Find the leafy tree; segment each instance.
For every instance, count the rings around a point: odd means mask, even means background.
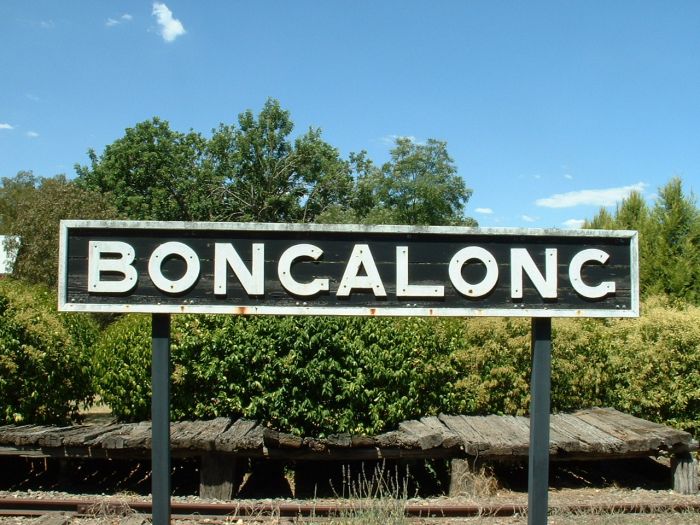
[[[651,213],[651,223],[649,229],[652,245],[650,250],[653,255],[646,263],[648,267],[648,292],[654,293],[661,292],[696,303],[700,302],[700,215],[693,196],[684,195],[680,178],[674,178],[659,191],[659,196]]]
[[[289,113],[275,99],[268,99],[257,116],[250,109],[238,115],[237,124],[219,124],[208,140],[194,131],[184,134],[171,130],[167,122],[154,118],[126,130],[125,136],[106,147],[102,156],[90,151],[91,166],[76,166],[80,186],[109,194],[119,212],[130,219],[286,222],[349,222],[412,224],[477,224],[464,216],[464,208],[471,194],[457,171],[444,142],[431,139],[422,145],[405,138],[397,138],[390,161],[378,167],[362,152],[342,159],[337,149],[323,140],[320,129],[314,128],[292,140],[294,126]]]
[[[17,208],[20,203],[28,201],[28,196],[32,195],[35,189],[38,184],[39,180],[31,171],[20,171],[14,178],[3,177],[1,181],[0,192],[0,234],[7,235],[13,233],[13,227],[18,215]]]
[[[91,353],[98,334],[97,325],[89,315],[56,313],[56,294],[41,286],[28,285],[13,279],[2,279],[0,283],[0,424],[23,423],[64,423],[72,419],[79,419],[79,407],[91,404],[93,398]]]
[[[633,191],[629,196],[620,203],[616,209],[615,217],[616,227],[623,229],[636,229],[640,231],[646,231],[648,225],[650,210],[641,193],[637,191]]]
[[[109,203],[105,196],[97,192],[79,187],[74,183],[60,175],[55,177],[38,179],[35,187],[22,192],[22,198],[16,203],[16,215],[8,232],[19,237],[19,248],[13,271],[14,276],[32,283],[42,283],[51,287],[56,284],[58,271],[59,225],[61,219],[112,219],[118,216],[116,209]]]
[[[98,156],[94,150],[88,150],[91,166],[75,166],[78,176],[77,183],[83,188],[107,194],[120,214],[130,219],[141,220],[209,220],[215,218],[214,201],[210,193],[212,189],[211,170],[206,159],[207,140],[197,132],[182,133],[171,130],[168,123],[156,117],[126,130],[125,135],[106,147],[102,155]]]
[[[320,219],[324,222],[330,222],[334,219],[343,222],[437,225],[477,225],[475,220],[464,216],[464,209],[472,193],[458,173],[453,159],[449,156],[445,142],[429,138],[423,145],[408,138],[399,137],[390,153],[392,159],[378,168],[367,158],[365,152],[351,156],[351,162],[357,174],[353,197],[350,202],[350,209],[333,209]]]
[[[616,221],[614,216],[605,208],[600,208],[597,214],[590,220],[584,221],[583,228],[592,229],[616,229]]]
[[[214,134],[209,145],[209,156],[217,179],[222,182],[217,191],[217,220],[277,222],[310,222],[330,206],[346,202],[353,185],[348,164],[341,159],[337,150],[322,140],[320,129],[312,129],[292,142],[289,137],[293,130],[293,124],[288,111],[282,109],[278,101],[269,98],[257,118],[250,110],[238,115],[238,126],[221,124]]]
[[[381,177],[377,185],[377,196],[381,206],[392,211],[394,222],[409,224],[445,224],[464,223],[463,211],[472,191],[466,188],[463,179],[457,175],[457,169],[447,151],[445,142],[429,138],[425,144],[419,144],[408,138],[397,138],[395,147],[391,150],[391,161],[384,164],[380,172]]]
[[[659,192],[659,196],[651,209],[640,193],[634,192],[621,202],[613,215],[603,207],[594,218],[583,225],[588,228],[613,229],[633,229],[639,231],[640,267],[640,289],[645,296],[663,294],[697,304],[700,300],[700,215],[693,196],[684,194],[681,178],[672,178]]]

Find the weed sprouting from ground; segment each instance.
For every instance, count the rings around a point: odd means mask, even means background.
[[[338,513],[325,519],[323,523],[330,523],[334,525],[356,524],[377,525],[402,525],[408,523],[406,512],[407,503],[409,498],[408,473],[400,473],[398,468],[387,469],[385,464],[376,466],[369,475],[363,468],[356,475],[348,468],[343,468],[342,485],[339,492],[333,487],[336,497],[343,499],[344,503]]]

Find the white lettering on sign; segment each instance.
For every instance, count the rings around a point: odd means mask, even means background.
[[[137,285],[137,271],[132,265],[135,258],[135,250],[129,243],[118,241],[90,241],[88,251],[88,291],[94,293],[127,293]],[[120,280],[102,280],[102,274],[108,272],[119,274],[124,277]],[[102,257],[108,253],[110,257]]]
[[[581,278],[581,271],[584,264],[591,261],[603,264],[608,260],[609,254],[599,249],[585,249],[578,253],[573,257],[569,267],[569,279],[575,291],[584,297],[594,299],[605,297],[607,295],[615,292],[616,289],[614,281],[605,281],[595,286],[586,285]]]
[[[408,247],[402,246],[396,247],[396,293],[397,297],[444,297],[444,286],[440,285],[425,285],[409,284],[408,269]]]
[[[215,295],[226,295],[227,291],[227,270],[229,266],[237,278],[248,295],[264,295],[264,244],[260,243],[252,243],[252,264],[251,270],[248,269],[232,244],[228,243],[215,243],[214,270],[214,291]]]
[[[148,269],[149,275],[154,285],[162,291],[168,293],[181,293],[190,289],[196,282],[199,277],[200,269],[200,261],[195,251],[184,243],[178,242],[167,242],[158,246],[153,252],[149,260]],[[186,270],[183,276],[179,279],[175,280],[171,280],[165,277],[162,272],[162,266],[165,260],[174,256],[179,257],[185,261],[186,265]]]
[[[336,296],[345,297],[349,296],[354,289],[368,289],[372,291],[376,297],[386,297],[387,295],[368,244],[360,244],[354,246],[344,273],[342,278]],[[364,268],[366,275],[363,276],[359,275],[360,268]]]
[[[137,285],[138,273],[134,263],[136,254],[132,245],[121,241],[93,241],[88,242],[88,266],[87,285],[89,293],[128,293]],[[201,268],[200,258],[192,248],[181,242],[170,241],[157,246],[148,259],[148,275],[157,289],[170,294],[183,293],[194,287],[200,276]],[[249,297],[265,295],[265,243],[251,243],[251,266],[249,268],[231,243],[215,243],[213,266],[213,291],[216,296],[226,296],[229,267]],[[493,291],[499,279],[499,264],[491,252],[478,246],[467,246],[457,251],[450,259],[448,266],[449,281],[459,294],[471,298],[484,297]],[[546,248],[544,275],[526,248],[511,248],[510,255],[511,299],[522,299],[524,290],[523,280],[526,273],[540,297],[554,300],[558,295],[558,253],[556,248]],[[291,294],[302,297],[311,297],[322,292],[329,292],[331,279],[327,277],[317,277],[307,282],[300,282],[293,275],[293,267],[307,260],[320,263],[323,256],[323,250],[314,244],[294,244],[282,253],[277,264],[277,276],[282,287]],[[355,291],[370,291],[376,297],[386,297],[387,293],[368,243],[354,245],[335,293],[339,297],[348,297]],[[587,263],[606,264],[611,256],[601,249],[583,249],[573,256],[568,267],[568,277],[574,290],[584,298],[599,299],[616,292],[615,281],[604,281],[594,285],[583,282],[582,269]],[[407,246],[395,246],[395,258],[396,296],[404,298],[445,297],[445,286],[441,284],[411,284],[409,278],[409,252]],[[169,258],[180,258],[185,264],[185,274],[174,280],[163,275],[163,266]],[[462,273],[464,266],[472,260],[484,266],[486,272],[480,282],[467,282]]]
[[[523,298],[523,272],[526,273],[542,298],[557,298],[557,249],[548,247],[545,251],[545,276],[543,277],[533,260],[527,249],[521,248],[513,248],[511,251],[511,298]]]
[[[329,291],[329,279],[315,279],[307,283],[300,283],[291,275],[291,266],[296,260],[306,258],[316,261],[322,256],[323,252],[320,248],[310,244],[299,244],[291,247],[284,251],[278,263],[278,277],[283,287],[292,294],[306,297],[315,295],[322,291]]]
[[[495,286],[498,280],[498,266],[492,254],[484,248],[473,246],[460,249],[452,258],[449,265],[449,274],[451,282],[458,292],[465,296],[474,298],[481,297],[489,293]],[[468,261],[477,259],[486,267],[486,274],[481,282],[473,284],[465,281],[462,275],[462,268]]]

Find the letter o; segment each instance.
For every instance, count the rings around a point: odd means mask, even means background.
[[[148,267],[149,275],[155,286],[164,292],[176,294],[186,291],[192,287],[196,282],[200,273],[200,262],[198,257],[194,250],[182,242],[167,242],[158,246],[151,255]],[[187,268],[185,274],[179,279],[174,281],[167,278],[162,274],[162,265],[166,258],[173,255],[179,256],[185,261]]]
[[[449,276],[452,283],[459,293],[468,297],[480,297],[485,295],[491,291],[496,285],[498,278],[498,266],[492,254],[482,247],[471,246],[459,250],[452,258],[449,265]],[[462,268],[465,263],[472,259],[478,259],[486,266],[486,274],[484,278],[481,282],[474,284],[465,281],[462,275]]]

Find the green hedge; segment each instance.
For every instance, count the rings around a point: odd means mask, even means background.
[[[552,386],[552,411],[569,411],[594,406],[609,406],[640,417],[690,431],[696,436],[700,435],[700,308],[691,305],[671,304],[661,299],[653,298],[645,301],[640,319],[557,319],[553,321]],[[526,414],[529,408],[530,340],[530,321],[513,319],[470,319],[463,322],[465,335],[454,354],[458,403],[453,407],[457,412],[483,414]]]
[[[276,427],[308,435],[336,432],[378,432],[406,419],[437,412],[453,394],[451,380],[454,376],[448,346],[440,343],[441,334],[430,320],[361,319],[322,317],[249,318],[225,316],[175,316],[172,328],[172,405],[174,418],[204,418],[225,415],[235,417],[243,416],[263,420]],[[121,319],[106,331],[96,351],[100,369],[99,392],[120,419],[135,420],[147,418],[150,399],[150,318],[131,314]]]
[[[616,371],[612,404],[621,410],[659,422],[663,422],[692,432],[696,437],[700,437],[700,307],[692,306],[670,307],[661,300],[648,301],[642,319],[631,323],[615,322],[612,327],[613,334],[620,333],[617,351],[612,354],[610,360],[611,368]]]
[[[13,280],[0,280],[0,420],[4,423],[59,423],[78,418],[78,411],[81,405],[89,404],[93,399],[91,355],[90,348],[97,338],[98,330],[96,323],[86,314],[57,314],[55,293],[39,286],[29,286]]]
[[[530,326],[529,319],[380,319],[317,317],[252,318],[223,316],[173,316],[173,341],[172,410],[175,419],[223,416],[256,418],[280,429],[308,435],[348,432],[374,433],[393,428],[402,420],[443,412],[473,414],[526,414],[529,408]],[[611,406],[633,414],[696,432],[700,431],[700,308],[674,307],[655,301],[646,302],[641,320],[555,319],[553,335],[552,408],[559,412],[594,406]],[[148,419],[150,398],[150,316],[126,315],[106,331],[98,347],[99,391],[118,417],[127,420]]]

